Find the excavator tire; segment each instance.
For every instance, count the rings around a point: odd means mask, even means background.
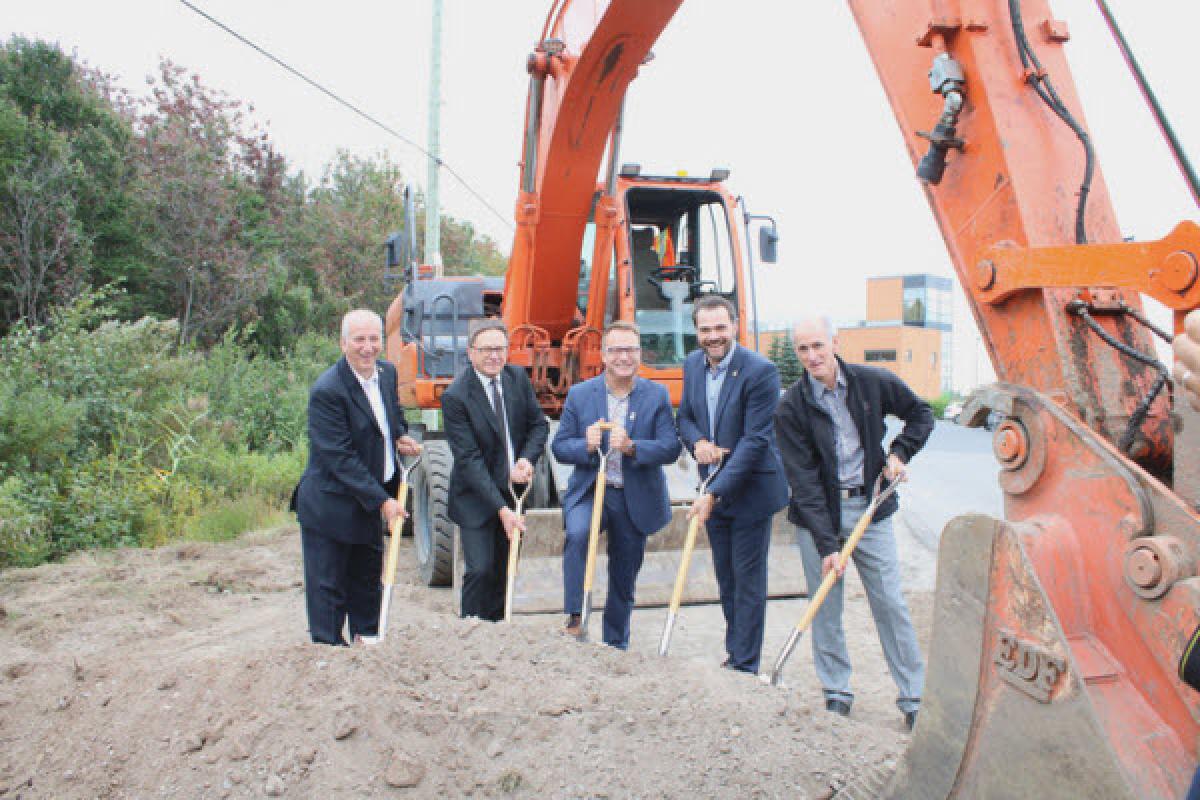
[[[452,466],[452,456],[446,441],[434,440],[425,442],[424,456],[415,473],[412,495],[413,511],[412,515],[414,541],[420,577],[426,586],[437,587],[451,586],[453,577],[453,552],[456,527],[448,516],[450,475]]]

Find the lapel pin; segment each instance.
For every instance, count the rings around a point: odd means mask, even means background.
[[[733,370],[731,374],[732,377],[736,378],[738,374],[738,372],[737,370]]]

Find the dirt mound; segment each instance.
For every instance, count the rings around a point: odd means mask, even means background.
[[[258,534],[231,545],[195,545],[83,555],[66,564],[0,574],[0,797],[373,797],[377,796],[584,797],[822,797],[852,775],[889,766],[908,741],[898,726],[867,724],[825,713],[817,692],[783,692],[713,665],[576,643],[557,634],[558,618],[522,618],[512,627],[460,620],[449,614],[450,594],[418,587],[412,574],[401,575],[387,641],[373,648],[334,649],[305,644],[298,535],[289,530]]]

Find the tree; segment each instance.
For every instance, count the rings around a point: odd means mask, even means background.
[[[20,318],[32,323],[43,322],[50,298],[69,299],[86,283],[100,284],[119,279],[138,248],[131,219],[128,155],[132,128],[109,100],[106,77],[96,71],[81,67],[55,45],[14,37],[0,47],[0,318],[10,323]]]
[[[152,294],[157,293],[156,308],[178,319],[181,341],[215,342],[230,326],[254,320],[256,302],[266,293],[272,235],[268,230],[283,213],[270,202],[282,198],[282,164],[265,135],[247,127],[240,103],[203,85],[198,77],[164,59],[138,124],[138,186],[147,224],[152,233],[146,246],[153,258],[149,273]]]
[[[310,190],[303,205],[292,208],[286,227],[285,257],[290,266],[311,271],[321,291],[336,299],[344,309],[355,307],[384,307],[391,299],[384,283],[385,268],[383,246],[389,233],[403,229],[403,198],[404,180],[400,167],[381,154],[367,159],[340,150],[335,161],[328,166],[319,184]]]
[[[44,320],[54,294],[70,297],[82,282],[78,279],[76,251],[84,242],[75,214],[76,208],[71,189],[78,172],[60,149],[42,156],[31,154],[8,173],[0,186],[0,284],[9,301],[5,310],[8,323],[23,321],[34,324]]]
[[[804,370],[790,342],[790,336],[784,332],[774,336],[769,348],[768,357],[776,366],[779,372],[782,387],[789,387],[803,376]]]

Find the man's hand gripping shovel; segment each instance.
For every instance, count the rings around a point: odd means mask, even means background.
[[[357,641],[369,646],[383,642],[385,638],[393,588],[395,581],[399,555],[399,547],[403,526],[406,516],[402,513],[394,517],[391,523],[389,540],[385,556],[382,577],[383,588],[377,632],[377,636],[358,636]],[[402,510],[406,507],[410,475],[422,458],[418,454],[410,464],[405,465],[402,457],[397,454],[396,464],[401,476],[396,498]]]
[[[509,544],[505,601],[504,622],[511,623],[512,619],[514,595],[519,556],[522,539],[522,531],[520,526],[514,526]],[[518,494],[515,485],[510,482],[509,490],[515,501],[515,513],[520,521],[523,517],[525,501],[532,486],[532,480],[524,485],[524,489]]]
[[[696,540],[701,522],[699,516],[691,516],[681,555],[681,559],[668,609],[668,614],[665,622],[659,649],[660,656],[667,655],[674,626],[681,604]],[[712,481],[720,470],[726,453],[723,449],[719,454],[717,462],[700,484],[697,490],[697,497],[703,495]]]
[[[605,477],[608,458],[611,452],[611,444],[602,443],[597,450],[600,460],[594,490],[594,499],[588,543],[583,589],[583,599],[578,640],[586,642],[592,602],[592,589],[594,581],[600,527],[602,522],[606,484]],[[596,425],[603,431],[612,431],[614,424],[606,422],[601,422]]]
[[[811,599],[805,612],[791,633],[770,674],[760,676],[763,681],[774,686],[781,686],[783,669],[803,634],[808,629],[828,594],[839,579],[852,554],[869,526],[873,516],[879,507],[894,491],[903,478],[897,478],[884,490],[880,491],[883,479],[882,472],[874,485],[872,500],[851,533],[838,556],[837,566],[829,570]]]

